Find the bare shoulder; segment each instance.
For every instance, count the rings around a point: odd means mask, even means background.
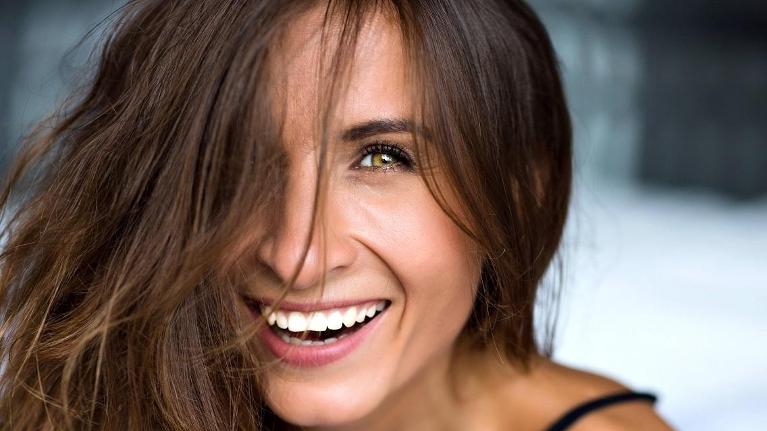
[[[537,377],[545,389],[551,391],[549,396],[554,399],[559,411],[551,420],[555,420],[579,405],[607,396],[634,390],[611,377],[569,367],[549,361],[544,361],[540,363]],[[599,408],[586,414],[574,423],[571,428],[574,431],[661,430],[672,429],[657,413],[652,403],[644,398],[621,402]]]
[[[533,365],[530,372],[516,378],[502,391],[504,400],[518,407],[513,410],[527,412],[524,419],[517,417],[514,421],[517,429],[545,429],[574,408],[588,402],[607,396],[633,390],[624,384],[610,377],[558,364],[546,359],[539,359]],[[672,429],[657,413],[652,403],[642,399],[636,399],[605,406],[589,412],[575,422],[567,430],[578,431],[670,430]]]

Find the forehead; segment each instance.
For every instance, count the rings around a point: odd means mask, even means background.
[[[329,136],[333,138],[341,131],[353,125],[379,118],[399,118],[410,119],[412,111],[401,32],[392,19],[380,12],[366,16],[357,38],[348,75],[339,75],[337,84],[341,86],[333,96],[336,107],[330,122]],[[315,7],[297,17],[278,42],[272,58],[276,109],[283,123],[283,142],[293,145],[313,145],[319,141],[316,130],[323,86],[327,86],[332,78],[327,70],[320,71],[320,64],[328,65],[337,46],[340,28],[336,20],[331,20],[326,30],[326,41],[323,47],[321,35],[323,23],[324,7]]]

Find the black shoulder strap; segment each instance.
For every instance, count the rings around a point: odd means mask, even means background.
[[[594,410],[618,403],[635,400],[645,400],[653,403],[658,399],[655,395],[648,393],[628,391],[628,392],[617,393],[589,401],[577,406],[568,412],[547,429],[547,431],[560,431],[564,430],[584,415]]]

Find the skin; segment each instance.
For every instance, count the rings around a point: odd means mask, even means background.
[[[414,151],[410,133],[387,133],[350,142],[337,137],[350,127],[379,118],[413,118],[400,31],[387,19],[379,14],[370,21],[358,38],[357,59],[330,126],[327,188],[321,213],[327,229],[316,229],[304,264],[285,300],[306,303],[337,300],[385,299],[392,302],[373,333],[353,353],[331,364],[314,368],[289,367],[278,362],[266,370],[265,393],[267,405],[287,422],[309,428],[361,430],[392,429],[540,429],[576,403],[624,388],[612,380],[559,366],[543,358],[536,358],[530,373],[522,373],[486,352],[459,352],[455,345],[470,314],[480,273],[479,256],[470,239],[445,215],[417,173],[395,163],[372,165],[373,159],[362,159],[361,148],[380,138]],[[251,265],[257,268],[248,295],[255,297],[280,298],[280,282],[289,279],[300,258],[311,219],[319,140],[312,120],[317,116],[319,40],[322,10],[318,8],[303,14],[281,41],[273,60],[277,93],[275,111],[285,119],[282,139],[290,161],[290,179],[285,192],[286,212],[280,226],[259,248]],[[586,417],[575,429],[632,429],[610,427],[640,423],[643,429],[667,429],[647,405],[630,403]],[[437,181],[442,181],[439,170],[433,172]],[[319,289],[324,274],[326,287]]]

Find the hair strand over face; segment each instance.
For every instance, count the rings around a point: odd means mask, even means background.
[[[238,287],[247,276],[233,257],[249,253],[279,220],[288,163],[280,141],[280,119],[275,117],[273,83],[280,71],[270,70],[270,54],[292,19],[317,2],[248,1],[196,2],[134,0],[124,6],[102,48],[94,75],[80,97],[29,135],[0,195],[4,226],[0,266],[0,429],[209,430],[271,428],[275,419],[266,415],[259,389],[262,365],[253,354],[252,336],[258,328],[237,313]],[[524,365],[532,355],[551,350],[536,345],[533,308],[542,278],[556,254],[567,213],[571,179],[571,126],[551,42],[536,15],[522,1],[408,0],[366,2],[330,0],[326,3],[323,43],[331,54],[321,68],[323,88],[317,125],[321,146],[314,212],[321,208],[330,118],[353,62],[358,33],[373,14],[384,13],[401,31],[414,86],[413,105],[419,108],[413,122],[429,132],[424,139],[414,135],[423,180],[447,214],[474,240],[482,258],[482,275],[472,316],[462,336],[470,345],[499,351],[505,359]],[[444,173],[446,181],[436,181],[436,172]]]

